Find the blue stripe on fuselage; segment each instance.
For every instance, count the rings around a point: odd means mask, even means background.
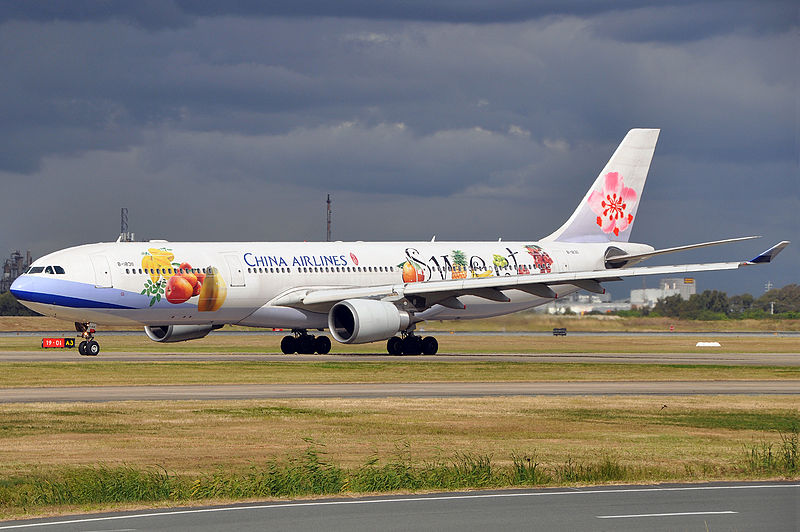
[[[137,309],[149,307],[150,297],[138,293],[112,288],[98,288],[91,284],[65,280],[48,276],[32,275],[23,275],[15,280],[11,288],[11,292],[18,300],[74,308],[115,309]]]
[[[19,300],[65,307],[80,308],[85,308],[128,309],[134,309],[135,307],[125,306],[106,302],[63,296],[55,294],[17,290],[11,290],[12,294]]]

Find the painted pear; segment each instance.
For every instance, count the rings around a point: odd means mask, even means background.
[[[227,287],[222,277],[217,269],[213,267],[208,267],[200,290],[198,304],[198,311],[203,312],[212,312],[218,310],[224,303],[227,293]]]

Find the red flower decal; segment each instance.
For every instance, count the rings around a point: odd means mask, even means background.
[[[351,252],[350,253],[350,257],[355,265],[358,266],[359,262],[355,254]]]
[[[588,199],[588,203],[593,212],[597,215],[596,222],[606,234],[613,232],[615,236],[619,235],[620,231],[624,231],[633,222],[633,216],[630,212],[633,208],[637,199],[637,194],[635,190],[624,186],[623,177],[616,172],[611,172],[605,175],[603,190],[593,190]]]

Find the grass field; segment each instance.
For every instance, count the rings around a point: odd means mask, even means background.
[[[721,347],[712,348],[715,353],[800,353],[800,338],[785,336],[754,337],[750,336],[728,336],[722,337],[709,334],[670,336],[569,336],[565,337],[504,335],[500,336],[469,336],[454,334],[438,333],[439,353],[638,353],[708,353],[710,348],[696,347],[696,342],[714,340],[721,342]],[[97,337],[103,352],[212,353],[280,353],[280,335],[269,334],[245,335],[210,335],[202,339],[176,343],[159,343],[149,340],[145,335],[105,336],[100,333]],[[41,337],[35,336],[0,337],[0,351],[41,351]],[[331,353],[371,353],[386,354],[385,342],[356,345],[345,345],[333,342]]]
[[[0,518],[130,507],[194,504],[199,502],[349,493],[595,483],[800,478],[797,466],[797,431],[800,426],[800,395],[771,396],[652,396],[339,399],[0,404]],[[75,355],[74,362],[0,362],[0,387],[39,386],[246,383],[663,380],[752,379],[799,379],[800,367],[566,363],[527,363],[467,361],[430,363],[420,358],[391,357],[385,361],[306,362],[302,361],[124,362]],[[442,351],[532,353],[708,352],[693,345],[699,340],[718,339],[724,345],[714,352],[800,353],[796,337],[696,336],[603,336],[554,338],[549,336],[464,336],[437,333]],[[186,344],[158,344],[139,336],[99,336],[104,351],[242,353],[278,352],[279,335],[212,336]],[[0,350],[39,351],[39,338],[35,337],[0,337]],[[334,352],[383,353],[383,343],[352,348],[334,345]]]
[[[139,479],[153,471],[164,471],[175,484],[168,492],[152,499],[177,504],[188,499],[205,499],[185,486],[203,487],[205,495],[254,497],[265,493],[245,485],[255,476],[268,483],[288,467],[336,469],[340,483],[324,493],[350,492],[349,478],[361,478],[365,468],[373,475],[387,467],[379,482],[408,490],[407,484],[391,484],[399,466],[410,477],[450,463],[455,484],[421,484],[434,488],[530,484],[559,485],[586,482],[645,482],[787,477],[798,478],[797,469],[761,467],[767,447],[778,458],[784,439],[799,425],[800,397],[794,396],[730,397],[526,397],[426,399],[328,399],[137,403],[0,405],[0,516],[25,514],[17,502],[69,478],[75,493],[96,484],[120,483],[119,476]],[[514,481],[515,459],[539,468],[540,480]],[[63,506],[55,511],[78,510],[108,506],[110,500],[88,499],[89,506]],[[31,503],[27,512],[50,511]],[[84,500],[67,498],[63,488],[56,501]],[[310,448],[315,463],[306,464]],[[485,471],[477,478],[471,478],[477,468]],[[35,500],[52,503],[52,495]],[[298,494],[318,493],[311,488]],[[112,500],[118,504],[136,499]]]
[[[82,358],[73,362],[3,363],[0,375],[0,392],[6,387],[128,385],[165,384],[341,383],[374,382],[479,382],[524,381],[733,380],[756,379],[800,379],[800,367],[760,367],[746,366],[570,363],[458,362],[391,361],[383,362],[252,362],[248,361],[198,362],[124,362]]]

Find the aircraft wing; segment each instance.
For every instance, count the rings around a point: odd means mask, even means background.
[[[508,297],[501,291],[513,289],[520,290],[543,297],[556,297],[557,293],[550,287],[557,285],[572,285],[585,290],[603,293],[601,282],[621,280],[627,278],[653,275],[680,274],[694,272],[730,270],[770,261],[790,242],[784,241],[750,260],[744,261],[654,266],[543,274],[499,276],[492,277],[393,284],[368,287],[320,288],[298,289],[285,294],[270,302],[271,305],[291,306],[322,309],[345,299],[383,299],[389,301],[397,301],[414,296],[424,298],[423,308],[427,308],[437,303],[447,304],[460,295],[473,295],[496,301],[508,301]]]

